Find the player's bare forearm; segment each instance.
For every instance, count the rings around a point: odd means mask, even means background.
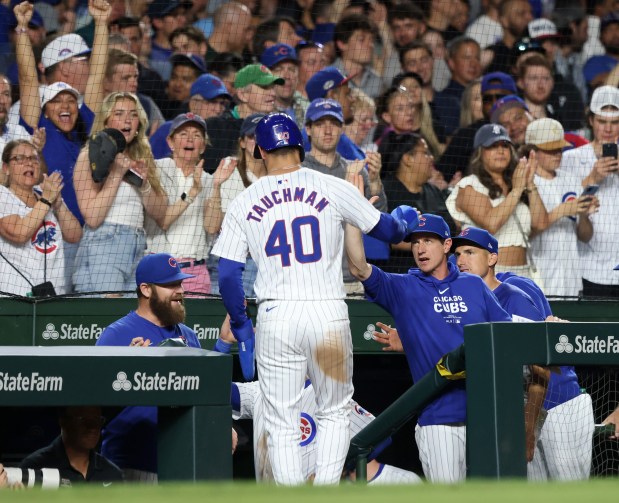
[[[619,405],[603,422],[603,424],[615,424],[615,431],[613,436],[612,434],[609,438],[619,440]]]
[[[525,424],[526,446],[527,461],[532,461],[534,454],[536,438],[535,439],[536,428],[545,398],[550,377],[550,371],[546,368],[534,365],[531,365],[531,379],[527,389],[527,401],[525,405]]]
[[[361,230],[347,223],[345,231],[345,249],[348,261],[348,265],[350,272],[357,280],[362,281],[368,279],[370,276],[372,271],[371,267],[367,262],[364,249]]]

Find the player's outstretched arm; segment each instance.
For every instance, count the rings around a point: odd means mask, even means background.
[[[371,265],[367,263],[363,243],[361,230],[347,223],[345,231],[345,250],[348,262],[348,266],[351,273],[358,281],[364,281],[370,277],[372,270]]]

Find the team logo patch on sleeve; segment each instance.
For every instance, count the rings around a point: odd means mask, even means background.
[[[361,416],[364,416],[372,418],[375,417],[371,413],[359,405],[358,404],[354,406],[354,409],[355,413]]]
[[[304,447],[309,444],[313,441],[316,435],[316,424],[313,418],[308,414],[302,411],[300,421],[301,439],[300,446]]]

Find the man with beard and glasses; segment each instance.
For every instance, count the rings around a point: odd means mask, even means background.
[[[187,346],[199,348],[200,344],[194,331],[184,324],[185,314],[183,280],[194,277],[181,271],[187,264],[177,262],[173,256],[165,253],[145,255],[139,263],[136,272],[138,308],[106,328],[97,342],[97,346],[122,346],[143,347],[160,345],[170,339],[181,339]],[[127,407],[106,426],[103,433],[102,454],[122,469],[126,480],[131,481],[157,482],[157,407],[133,406]]]

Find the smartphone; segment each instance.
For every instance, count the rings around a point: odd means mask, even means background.
[[[144,181],[142,177],[137,173],[131,169],[129,169],[124,176],[123,179],[127,182],[139,188],[142,187]]]
[[[606,143],[602,145],[602,157],[611,157],[617,159],[619,155],[618,146],[616,143]]]
[[[581,197],[587,196],[591,197],[595,195],[599,189],[599,185],[587,185],[584,189],[581,195]]]

